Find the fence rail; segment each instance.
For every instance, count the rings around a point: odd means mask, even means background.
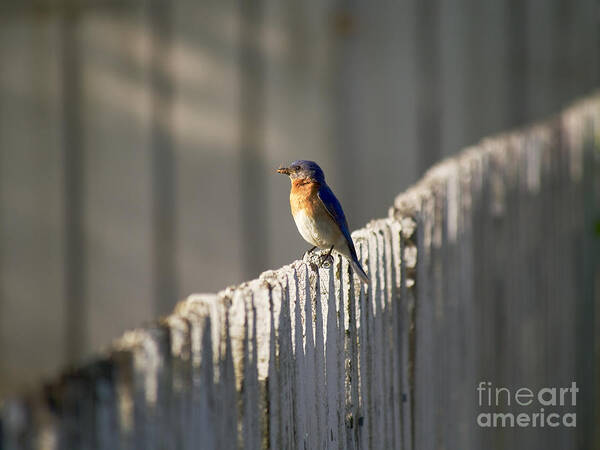
[[[593,227],[599,216],[600,95],[595,94],[543,124],[488,139],[433,167],[419,183],[396,198],[388,218],[375,220],[352,234],[372,283],[367,288],[352,278],[347,262],[338,257],[330,268],[318,268],[315,255],[263,274],[260,278],[213,294],[193,295],[179,304],[173,314],[143,328],[125,333],[103,356],[30,393],[5,399],[1,408],[0,442],[5,449],[78,449],[299,448],[399,448],[404,449],[557,448],[598,448],[598,362],[599,238]],[[480,403],[476,389],[481,382],[511,388],[569,387],[574,380],[579,388],[576,406],[557,411],[577,413],[577,428],[480,427],[476,420],[491,407]]]

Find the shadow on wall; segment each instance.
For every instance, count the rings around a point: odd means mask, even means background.
[[[522,5],[517,2],[480,2],[469,5],[393,3],[377,8],[353,2],[286,4],[264,1],[241,10],[235,1],[165,2],[157,1],[100,6],[35,6],[15,3],[1,7],[0,56],[7,62],[0,74],[0,244],[1,252],[0,335],[0,393],[35,379],[102,346],[124,330],[170,310],[181,294],[211,290],[252,277],[269,267],[279,267],[306,250],[288,211],[286,182],[270,172],[273,168],[301,157],[320,161],[354,228],[385,212],[394,194],[409,186],[438,156],[446,156],[484,134],[544,115],[598,83],[597,34],[593,0]]]

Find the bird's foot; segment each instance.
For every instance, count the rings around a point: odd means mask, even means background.
[[[332,257],[331,253],[327,253],[322,255],[321,255],[319,259],[320,261],[320,266],[324,268],[330,268],[334,261],[333,255]]]
[[[305,252],[303,256],[303,259],[305,259],[309,256],[310,256],[313,251],[318,247],[314,246],[313,247]]]

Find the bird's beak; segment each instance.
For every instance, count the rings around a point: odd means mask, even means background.
[[[285,167],[281,167],[277,169],[277,172],[281,174],[289,175],[290,173],[290,172],[289,168]]]

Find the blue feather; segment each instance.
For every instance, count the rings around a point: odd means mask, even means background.
[[[342,208],[340,203],[326,183],[323,181],[318,191],[318,196],[329,214],[339,227],[346,240],[352,256],[355,261],[357,257],[354,245],[350,234],[348,225]]]

